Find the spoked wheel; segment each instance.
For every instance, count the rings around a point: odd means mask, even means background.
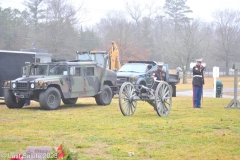
[[[168,116],[170,112],[172,104],[172,91],[171,86],[167,83],[163,81],[159,83],[156,89],[155,98],[156,109],[159,116],[164,117]]]
[[[134,114],[135,110],[136,110],[137,102],[138,101],[134,100],[134,96],[136,95],[136,90],[134,86],[130,83],[128,82],[124,82],[126,83],[123,83],[120,89],[119,94],[119,103],[120,109],[123,115],[125,116],[129,116]]]

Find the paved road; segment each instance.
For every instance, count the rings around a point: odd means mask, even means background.
[[[214,90],[212,89],[203,89],[203,97],[214,97]],[[230,95],[224,95],[224,92],[229,92],[227,93],[232,92],[234,95],[234,88],[223,88],[223,94],[222,98],[234,98],[233,94],[232,96]],[[188,90],[186,91],[177,91],[176,94],[178,96],[191,96],[193,95],[192,90]],[[238,92],[240,92],[240,88],[238,88]]]

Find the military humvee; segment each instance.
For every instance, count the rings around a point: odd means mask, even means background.
[[[59,108],[61,101],[65,104],[75,104],[79,97],[94,97],[97,104],[100,105],[106,105],[110,104],[113,96],[113,92],[118,90],[116,86],[116,81],[117,77],[115,72],[110,70],[106,67],[108,57],[105,57],[105,62],[103,66],[100,65],[93,61],[89,60],[79,61],[80,60],[45,63],[33,64],[26,62],[26,64],[23,76],[14,80],[4,82],[3,86],[4,90],[4,94],[5,102],[8,108],[22,108],[27,101],[33,100],[38,101],[42,109],[49,110],[54,110]]]

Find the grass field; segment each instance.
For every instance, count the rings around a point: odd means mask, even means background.
[[[59,110],[51,111],[40,110],[39,104],[33,101],[30,106],[19,109],[8,109],[4,104],[0,105],[0,159],[4,159],[5,154],[11,155],[25,152],[27,146],[52,146],[57,147],[62,142],[73,151],[78,152],[78,159],[140,159],[144,160],[149,159],[204,159],[211,160],[240,159],[240,109],[227,109],[223,107],[228,105],[232,99],[220,98],[204,98],[202,109],[196,109],[192,108],[192,101],[191,97],[174,97],[171,113],[168,117],[163,118],[158,116],[151,106],[147,102],[139,101],[135,114],[127,117],[123,116],[120,111],[117,97],[115,97],[109,106],[97,106],[93,98],[89,98],[79,99],[76,105],[68,106],[62,105]],[[191,88],[190,80],[188,85],[178,84],[178,89],[186,90]],[[224,78],[222,81],[225,86],[233,87],[233,83]],[[206,84],[206,87],[211,85]]]

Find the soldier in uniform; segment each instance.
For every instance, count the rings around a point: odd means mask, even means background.
[[[151,77],[154,78],[156,77],[156,80],[162,81],[166,81],[166,73],[163,69],[163,63],[158,63],[157,65],[157,69],[154,71],[153,72]],[[155,93],[155,91],[159,83],[160,82],[154,82],[152,87],[153,91],[154,95]],[[153,106],[155,111],[157,110],[156,107],[155,102],[147,102]]]
[[[162,81],[166,81],[166,72],[162,69],[163,65],[163,63],[158,63],[157,66],[157,70],[154,71],[152,75],[152,78],[156,77],[158,79],[156,80]],[[156,88],[158,84],[156,81],[152,89],[156,90]]]
[[[202,97],[204,81],[204,77],[203,72],[205,68],[201,65],[202,61],[203,60],[199,59],[196,61],[196,65],[193,68],[193,78],[192,82],[193,90],[193,107],[196,108],[201,108],[201,97]]]

